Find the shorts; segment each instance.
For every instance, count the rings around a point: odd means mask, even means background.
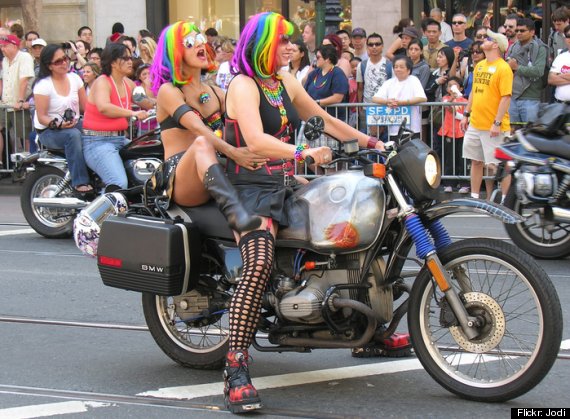
[[[486,164],[498,164],[501,160],[496,159],[494,154],[496,147],[502,145],[508,132],[502,132],[496,137],[490,137],[490,131],[486,130],[479,130],[470,125],[465,133],[463,147],[463,158],[483,162]]]

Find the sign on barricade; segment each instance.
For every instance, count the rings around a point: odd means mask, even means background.
[[[366,117],[367,125],[401,125],[402,121],[406,120],[406,125],[409,125],[411,120],[411,106],[406,106],[393,108],[386,106],[379,106],[375,107],[366,107]]]

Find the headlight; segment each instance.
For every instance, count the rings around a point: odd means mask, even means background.
[[[436,158],[433,154],[428,154],[425,160],[425,176],[428,183],[432,188],[437,188],[440,182],[440,168],[438,162]]]

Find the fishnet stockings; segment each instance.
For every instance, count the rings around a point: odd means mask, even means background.
[[[239,242],[239,246],[243,262],[243,271],[242,278],[238,285],[231,302],[229,316],[230,335],[229,346],[230,351],[248,349],[251,344],[260,316],[261,302],[264,290],[272,268],[274,248],[274,238],[269,231],[256,230],[244,235]]]

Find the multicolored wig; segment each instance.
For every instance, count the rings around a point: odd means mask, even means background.
[[[193,32],[200,33],[199,27],[189,22],[183,21],[178,21],[168,26],[162,31],[158,41],[154,58],[150,71],[150,75],[152,82],[152,90],[155,95],[162,84],[170,82],[178,86],[186,84],[191,80],[185,80],[182,71],[182,65],[185,48],[183,42],[186,36]]]
[[[254,15],[245,26],[238,41],[231,64],[233,74],[244,74],[250,77],[257,76],[261,78],[268,78],[273,76],[279,69],[276,57],[276,53],[282,35],[292,36],[294,29],[293,24],[286,20],[282,15],[272,12],[265,12]]]

